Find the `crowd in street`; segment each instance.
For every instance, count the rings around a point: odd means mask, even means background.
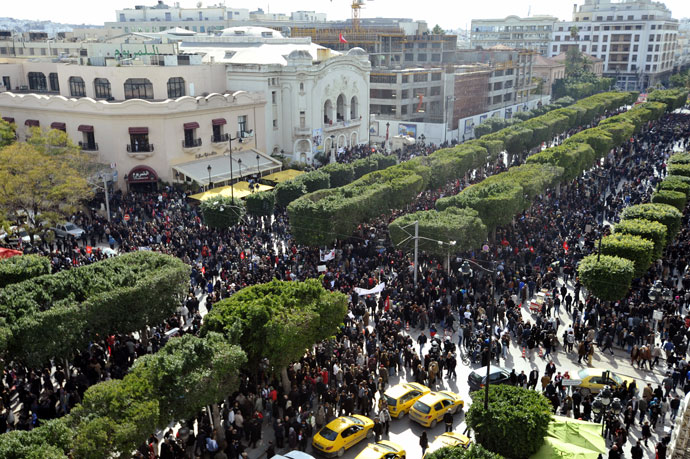
[[[596,243],[606,224],[615,224],[625,206],[648,201],[656,184],[666,173],[666,162],[674,147],[685,148],[690,138],[690,115],[668,115],[647,127],[631,141],[611,152],[602,165],[555,192],[537,197],[533,206],[497,232],[489,250],[457,255],[444,267],[445,260],[422,253],[418,280],[415,286],[409,254],[391,245],[386,226],[399,214],[434,208],[434,202],[507,167],[503,159],[475,175],[421,194],[408,208],[361,225],[354,235],[337,243],[334,259],[323,262],[318,249],[296,245],[290,235],[287,213],[278,209],[271,218],[246,217],[241,224],[223,231],[205,227],[199,209],[182,190],[168,188],[146,193],[115,193],[111,201],[112,221],[80,211],[73,220],[87,231],[81,240],[60,240],[35,249],[51,258],[54,271],[102,260],[105,246],[123,252],[151,249],[179,257],[192,267],[189,295],[173,317],[153,329],[145,342],[133,336],[110,336],[97,339],[71,362],[71,367],[28,369],[18,365],[6,367],[0,388],[2,399],[0,432],[10,429],[28,430],[45,420],[68,414],[91,384],[123,376],[139,354],[155,352],[174,334],[197,333],[206,310],[243,287],[276,279],[299,280],[320,276],[319,266],[325,264],[324,287],[347,294],[351,301],[341,332],[334,339],[321,343],[288,369],[290,388],[267,372],[244,375],[238,392],[225,400],[222,426],[211,426],[207,415],[185,421],[179,430],[152,437],[139,450],[140,457],[241,457],[265,435],[270,441],[268,455],[283,448],[308,450],[314,431],[338,415],[358,413],[375,418],[383,434],[391,421],[382,394],[395,374],[437,389],[456,374],[456,367],[465,353],[480,367],[490,359],[500,364],[510,347],[523,348],[526,359],[550,358],[557,351],[573,355],[570,368],[557,368],[552,361],[544,374],[512,371],[510,383],[543,391],[557,413],[593,421],[592,396],[567,389],[562,380],[576,377],[568,371],[591,363],[593,353],[623,353],[637,366],[650,370],[662,367],[665,374],[662,385],[621,386],[615,393],[625,407],[622,414],[604,419],[613,459],[630,443],[661,451],[657,457],[664,459],[665,439],[648,445],[654,431],[676,417],[681,396],[690,391],[687,351],[690,334],[690,273],[686,254],[690,253],[690,231],[687,214],[676,240],[642,278],[636,280],[625,300],[608,303],[587,296],[576,277],[577,261],[596,250]],[[649,299],[650,286],[657,280],[673,293],[669,299]],[[465,276],[459,269],[465,257],[498,274],[494,277],[480,268]],[[380,295],[359,296],[354,288],[369,289],[386,282]],[[340,159],[350,161],[369,153],[363,148],[345,151]],[[436,147],[418,145],[403,155],[428,154]],[[530,305],[541,291],[544,303],[530,312]],[[654,310],[663,309],[663,319],[656,325],[651,316]],[[640,425],[640,437],[631,436],[633,426]]]

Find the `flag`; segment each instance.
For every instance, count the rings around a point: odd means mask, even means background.
[[[387,311],[390,309],[390,296],[387,296],[385,301],[384,304],[384,310]]]
[[[563,244],[563,248],[567,254],[567,251],[568,253],[569,247],[567,241],[564,241]]]
[[[339,34],[339,39],[340,43],[348,44],[347,43],[349,42],[344,38],[342,33]]]
[[[335,255],[335,248],[327,252],[322,250],[320,250],[320,258],[321,262],[325,262],[334,259]]]

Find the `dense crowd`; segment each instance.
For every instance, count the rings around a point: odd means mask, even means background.
[[[245,217],[242,223],[225,231],[205,227],[198,208],[182,190],[170,188],[148,193],[115,193],[111,201],[113,220],[80,212],[72,220],[87,231],[80,240],[60,240],[34,249],[51,257],[54,271],[102,260],[107,246],[120,252],[154,250],[174,255],[192,266],[189,296],[175,316],[151,330],[148,337],[120,336],[98,337],[66,367],[28,369],[18,365],[6,367],[1,386],[3,406],[0,429],[30,429],[44,420],[67,414],[92,383],[123,376],[139,354],[155,352],[172,336],[199,331],[203,312],[243,287],[273,279],[300,280],[319,276],[319,266],[325,264],[324,287],[346,293],[352,301],[341,331],[335,339],[320,344],[288,369],[289,388],[266,371],[244,375],[239,391],[224,402],[223,426],[211,426],[207,415],[186,421],[179,430],[166,432],[161,440],[153,435],[138,453],[143,457],[192,457],[196,454],[237,458],[270,430],[269,453],[284,448],[307,450],[314,431],[338,415],[358,413],[377,418],[385,430],[390,420],[382,394],[394,374],[437,388],[444,379],[456,377],[455,369],[462,354],[481,366],[491,359],[500,363],[510,346],[522,347],[529,360],[540,354],[547,360],[558,348],[591,363],[592,353],[623,349],[635,364],[649,369],[662,364],[668,372],[660,387],[620,387],[615,394],[625,406],[622,416],[606,418],[606,435],[619,451],[629,439],[630,426],[641,423],[641,441],[646,446],[653,430],[677,414],[680,394],[690,392],[690,375],[687,360],[689,334],[690,275],[687,268],[690,239],[687,215],[677,238],[643,278],[636,280],[626,300],[606,304],[586,295],[574,274],[579,259],[593,252],[606,224],[614,224],[625,206],[648,201],[655,185],[665,174],[665,164],[674,147],[685,147],[690,137],[690,115],[667,115],[608,156],[601,165],[556,192],[538,197],[533,206],[507,227],[498,230],[488,252],[461,254],[451,259],[449,270],[443,260],[422,253],[418,281],[415,287],[409,254],[391,245],[386,225],[402,213],[434,208],[434,202],[507,167],[503,158],[482,172],[421,194],[408,208],[361,225],[355,234],[337,243],[334,259],[323,262],[318,249],[298,246],[290,236],[287,214],[279,210],[270,218]],[[592,397],[568,390],[561,381],[572,376],[550,363],[545,374],[512,372],[510,383],[543,391],[557,412],[593,420]],[[671,300],[650,301],[648,290],[656,279],[673,292]],[[498,274],[494,277],[480,268],[465,276],[458,269],[466,257]],[[434,147],[419,145],[398,154],[406,157],[433,152]],[[386,286],[379,295],[358,296],[354,288],[370,289],[383,282]],[[350,161],[369,153],[365,147],[344,152],[339,159]],[[663,308],[664,316],[654,333],[653,308]],[[539,292],[544,292],[544,303],[532,311],[528,308]]]

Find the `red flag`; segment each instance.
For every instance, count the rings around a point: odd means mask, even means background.
[[[86,246],[86,252],[89,254],[93,253],[92,252],[92,247],[90,246]]]
[[[563,248],[567,254],[567,251],[568,253],[569,247],[567,241],[564,241],[563,244]]]
[[[245,259],[245,253],[242,251],[240,254],[240,259],[243,260]]]
[[[534,249],[531,245],[529,248],[529,249],[531,253],[534,253]]]
[[[385,311],[388,311],[390,307],[390,296],[387,296],[386,300],[385,301]]]
[[[339,34],[339,39],[340,43],[348,44],[347,43],[349,42],[344,38],[342,33]]]

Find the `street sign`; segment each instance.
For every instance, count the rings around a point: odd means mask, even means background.
[[[654,310],[656,311],[653,311],[653,320],[659,321],[663,320],[663,311],[658,310]]]
[[[125,214],[124,217],[124,219],[127,223],[130,219],[130,218],[129,214]]]
[[[580,379],[563,379],[562,382],[562,386],[579,386],[582,382],[582,380]]]

